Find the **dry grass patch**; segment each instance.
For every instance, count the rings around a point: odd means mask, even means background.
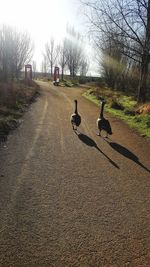
[[[139,107],[138,108],[136,111],[137,113],[142,114],[146,114],[150,115],[150,103],[146,103],[144,104]]]
[[[26,110],[29,105],[29,104],[33,102],[37,95],[39,95],[39,87],[35,82],[31,82],[30,85],[26,85],[24,81],[20,81],[18,82],[0,83],[0,141],[4,139],[6,139],[5,138],[9,132],[11,130],[17,127],[19,123],[18,119],[22,116],[24,111]]]

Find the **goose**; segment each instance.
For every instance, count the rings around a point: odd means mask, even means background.
[[[101,136],[101,132],[103,129],[106,133],[106,136],[104,137],[108,137],[108,133],[110,136],[112,133],[111,125],[110,124],[108,120],[104,118],[103,111],[104,113],[104,106],[106,103],[107,102],[103,99],[102,101],[101,99],[101,104],[102,102],[99,118],[97,120],[97,126],[99,130],[99,131],[98,135]]]
[[[77,127],[80,125],[81,121],[81,117],[78,112],[77,109],[77,100],[74,100],[75,104],[75,111],[74,112],[71,116],[71,121],[73,129],[73,130],[77,130]]]

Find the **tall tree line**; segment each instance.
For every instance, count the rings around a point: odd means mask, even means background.
[[[79,33],[72,27],[67,27],[67,36],[62,40],[61,44],[56,44],[55,39],[51,38],[49,43],[46,43],[45,47],[45,51],[43,54],[42,68],[44,71],[43,67],[45,66],[46,71],[50,70],[51,78],[53,74],[53,70],[55,65],[59,65],[60,66],[62,79],[64,78],[64,71],[67,70],[72,78],[76,77],[77,74],[82,75],[86,75],[86,74],[88,70],[88,61],[86,56],[84,52],[84,49],[82,45],[83,40]]]
[[[86,1],[88,0],[81,0],[84,7],[86,15],[91,26],[91,30],[93,34],[95,45],[100,52],[103,71],[107,78],[112,84],[112,86],[118,86],[127,83],[124,87],[131,86],[138,88],[136,93],[137,95],[138,102],[145,102],[147,98],[147,94],[149,89],[149,74],[150,52],[150,0],[100,0]]]
[[[16,78],[18,79],[23,68],[25,63],[27,63],[31,60],[32,56],[33,46],[30,36],[26,33],[19,32],[13,29],[12,27],[4,25],[0,27],[0,81],[7,81],[11,79],[12,80]]]

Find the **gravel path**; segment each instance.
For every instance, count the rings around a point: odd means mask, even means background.
[[[24,116],[21,126],[10,135],[6,144],[0,147],[0,267],[84,267],[150,267],[150,261],[150,141],[137,135],[134,131],[130,130],[127,125],[115,118],[107,116],[111,123],[114,133],[110,140],[106,141],[96,135],[96,122],[99,112],[99,108],[81,96],[82,91],[78,88],[66,88],[56,87],[43,82],[39,82],[43,92],[41,97],[35,102]],[[81,134],[77,135],[73,132],[70,122],[70,116],[74,110],[74,98],[77,98],[79,103],[79,111],[82,117],[82,123],[79,130]]]

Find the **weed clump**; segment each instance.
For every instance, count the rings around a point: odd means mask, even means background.
[[[114,98],[112,98],[110,102],[110,106],[109,104],[110,108],[111,108],[119,110],[124,110],[124,105],[123,107],[122,103],[120,103],[118,99]]]

